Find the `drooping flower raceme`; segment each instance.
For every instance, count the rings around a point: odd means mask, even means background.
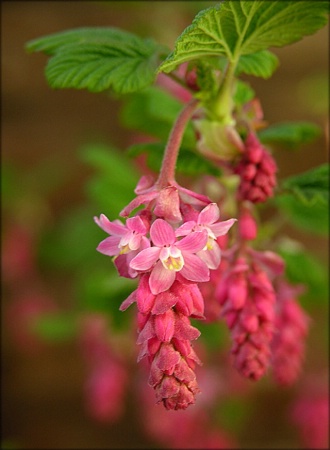
[[[204,318],[204,301],[197,284],[210,280],[210,270],[217,268],[220,262],[221,254],[216,238],[227,233],[236,219],[219,222],[219,207],[204,197],[174,185],[160,189],[148,187],[143,179],[139,184],[138,195],[122,213],[127,214],[138,206],[145,204],[146,208],[133,217],[127,219],[125,226],[119,221],[110,222],[104,215],[94,221],[103,229],[111,235],[96,248],[102,253],[114,257],[114,262],[120,275],[132,278],[139,277],[139,286],[123,303],[119,309],[126,310],[132,303],[137,302],[138,314],[138,338],[137,343],[141,346],[138,361],[147,356],[150,366],[149,384],[155,389],[157,402],[163,402],[166,409],[184,409],[195,402],[195,396],[199,391],[194,370],[195,364],[200,362],[190,342],[200,336],[199,330],[191,326],[189,317]]]

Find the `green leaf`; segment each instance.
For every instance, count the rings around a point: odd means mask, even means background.
[[[198,154],[186,148],[181,148],[179,154],[176,168],[176,172],[186,175],[211,174],[217,176],[219,175],[220,171],[207,160]],[[135,144],[128,149],[128,154],[131,156],[136,156],[142,153],[147,153],[148,156],[147,161],[150,168],[156,172],[159,172],[163,157],[165,145],[164,143],[145,143],[141,144]]]
[[[138,46],[141,40],[142,39],[133,34],[114,27],[106,27],[88,28],[87,27],[63,31],[42,37],[30,41],[25,45],[28,52],[43,52],[48,55],[53,55],[62,50],[65,46],[74,44],[79,45],[92,43],[101,45],[106,44],[114,45],[112,46],[123,44],[129,46]]]
[[[155,76],[155,71],[159,63],[159,55],[166,49],[150,39],[143,39],[130,33],[113,28],[82,28],[48,36],[29,42],[26,47],[30,51],[43,51],[50,55],[54,55],[49,61],[46,67],[46,76],[51,88],[64,88],[87,89],[92,92],[100,92],[112,88],[116,93],[123,94],[140,90],[153,83]]]
[[[316,307],[327,302],[328,296],[328,272],[325,264],[323,264],[299,245],[291,244],[291,241],[284,240],[279,246],[278,251],[285,261],[286,265],[285,273],[289,281],[294,284],[302,284],[306,286],[307,290],[302,297],[303,306],[310,308]]]
[[[312,34],[322,27],[327,23],[328,2],[324,0],[316,2],[308,0],[304,1],[266,0],[244,1],[236,1],[226,0],[218,5],[202,11],[196,16],[191,25],[186,28],[176,41],[174,50],[159,67],[158,72],[170,72],[182,63],[212,55],[226,56],[230,61],[237,62],[240,55],[246,55],[264,50],[272,46],[280,47],[300,40],[303,36]]]
[[[77,329],[77,324],[75,319],[73,316],[62,313],[58,314],[46,314],[38,318],[33,322],[32,326],[32,330],[39,336],[43,339],[47,341],[54,342],[58,342],[65,341],[75,336]]]
[[[125,47],[120,48],[107,45],[90,44],[86,44],[78,46],[68,46],[49,60],[46,70],[46,77],[51,87],[56,88],[65,88],[86,89],[92,92],[100,92],[111,88],[117,93],[123,94],[133,92],[141,89],[153,83],[155,76],[155,72],[158,62],[158,57],[155,53],[156,46],[150,43],[142,48],[141,46],[132,51],[132,50]]]
[[[129,325],[131,319],[130,315],[124,314],[119,310],[121,304],[137,286],[136,280],[131,280],[123,277],[119,277],[111,259],[99,254],[101,264],[97,267],[90,267],[80,272],[77,277],[76,282],[76,296],[79,303],[79,307],[85,311],[107,313],[111,315],[113,324],[121,327],[125,325]]]
[[[282,184],[282,188],[286,191],[290,191],[303,203],[307,205],[311,205],[318,203],[325,206],[328,205],[329,199],[329,164],[326,163],[318,167],[298,175],[287,178]]]
[[[328,205],[317,203],[310,205],[297,201],[296,197],[292,195],[280,195],[275,197],[275,203],[280,210],[281,215],[284,215],[289,222],[299,229],[318,235],[327,236],[329,232],[329,210]]]
[[[261,141],[265,143],[272,143],[284,146],[285,147],[293,149],[305,144],[312,142],[315,139],[320,136],[321,130],[318,125],[308,122],[282,122],[270,126],[266,129],[259,131],[258,135]]]
[[[121,111],[121,121],[127,127],[156,137],[164,141],[168,139],[173,124],[183,106],[179,101],[160,88],[156,87],[150,87],[143,91],[135,94],[124,101],[124,105]],[[185,130],[182,142],[182,146],[194,147],[196,142],[195,133],[190,122]]]
[[[244,73],[245,74],[261,77],[265,79],[270,78],[279,65],[279,61],[276,55],[271,52],[267,50],[263,50],[255,53],[246,55],[242,55],[239,59],[237,67],[235,73],[237,75]]]
[[[80,149],[80,157],[82,161],[96,169],[97,173],[88,180],[86,184],[86,189],[88,194],[96,203],[102,212],[112,220],[116,218],[123,207],[127,205],[135,195],[134,190],[139,179],[139,175],[132,162],[126,155],[119,152],[109,146],[99,143],[92,143],[86,145]]]
[[[255,93],[253,89],[246,83],[238,79],[236,80],[235,81],[235,85],[234,100],[235,104],[242,105],[248,102],[254,98],[255,97]]]
[[[98,259],[98,253],[94,250],[105,235],[94,222],[93,217],[98,214],[97,208],[92,208],[90,206],[78,207],[72,210],[57,221],[53,228],[48,227],[45,232],[40,238],[38,250],[38,257],[40,266],[61,269],[67,272],[75,270],[87,264],[95,264]]]

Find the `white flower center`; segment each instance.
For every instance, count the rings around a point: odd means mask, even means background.
[[[160,259],[163,265],[166,269],[176,271],[180,271],[182,268],[184,264],[184,260],[181,251],[177,248],[175,246],[171,245],[170,247],[165,247],[161,250],[160,255]]]

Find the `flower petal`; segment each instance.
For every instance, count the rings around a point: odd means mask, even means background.
[[[129,268],[128,263],[128,257],[129,253],[127,254],[122,254],[117,256],[114,260],[114,264],[120,276],[127,278],[134,278],[137,276],[137,272],[132,269]]]
[[[175,234],[173,228],[165,220],[161,219],[156,219],[152,225],[151,224],[150,233],[151,239],[154,245],[160,247],[171,244],[175,242]]]
[[[120,252],[119,244],[120,238],[116,236],[111,236],[101,241],[96,250],[103,254],[107,255],[108,256],[114,256],[119,254]]]
[[[148,204],[154,199],[158,196],[158,191],[153,191],[148,193],[139,195],[135,198],[121,211],[119,215],[123,217],[128,217],[131,212],[138,207],[143,204],[147,205]]]
[[[196,206],[204,206],[209,204],[211,200],[207,197],[201,194],[196,193],[181,186],[177,185],[179,192],[180,197],[183,202],[186,203]]]
[[[217,269],[220,263],[221,259],[221,251],[219,246],[215,240],[212,244],[212,248],[198,252],[197,255],[198,256],[205,262],[210,269]]]
[[[130,267],[136,270],[149,270],[157,260],[159,257],[160,249],[157,247],[152,247],[145,249],[140,252],[134,257],[130,263]]]
[[[200,232],[193,232],[190,234],[184,237],[183,239],[176,243],[176,247],[180,249],[182,251],[187,251],[191,253],[193,253],[197,252],[201,250],[205,247],[206,244],[208,239],[208,235],[206,230],[204,230]]]
[[[196,222],[191,220],[186,222],[178,228],[176,229],[175,234],[177,237],[184,236],[188,235],[196,224]]]
[[[202,282],[209,281],[210,276],[209,274],[209,270],[205,262],[203,261],[197,256],[187,252],[183,252],[184,265],[180,272],[182,276],[191,281]]]
[[[209,227],[212,231],[216,237],[221,236],[227,233],[232,226],[237,220],[238,219],[231,219],[210,225],[209,226]]]
[[[161,261],[159,261],[152,270],[149,281],[151,292],[155,295],[168,290],[172,285],[175,279],[176,275],[176,271],[166,269],[163,265]]]
[[[139,234],[145,235],[147,230],[145,225],[142,219],[138,216],[133,216],[135,217],[129,218],[127,219],[126,224],[127,228],[132,231],[134,231]]]
[[[125,311],[129,306],[135,302],[136,302],[136,290],[135,290],[122,302],[119,308],[120,311]]]
[[[131,250],[135,250],[139,249],[140,245],[141,245],[141,241],[142,237],[141,234],[132,234],[129,240],[129,247]]]
[[[207,225],[212,224],[218,220],[220,216],[220,212],[218,207],[216,203],[212,203],[208,205],[200,212],[197,223]]]
[[[94,217],[94,220],[96,224],[106,232],[109,234],[119,236],[123,236],[126,232],[127,234],[127,229],[125,225],[124,226],[120,220],[118,220],[118,219],[112,222],[103,214],[102,215],[101,213],[100,218]]]

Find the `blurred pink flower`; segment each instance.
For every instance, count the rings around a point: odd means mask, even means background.
[[[93,418],[103,422],[113,422],[118,420],[122,415],[124,411],[126,386],[128,381],[128,374],[126,368],[116,360],[112,359],[95,366],[88,377],[85,386],[85,399],[87,411]]]
[[[273,374],[275,379],[279,384],[286,385],[292,384],[297,378],[300,372],[305,352],[305,340],[307,335],[310,320],[295,298],[300,291],[299,287],[293,287],[282,281],[277,290],[277,308],[276,313],[274,338],[272,344],[272,360]]]
[[[316,386],[316,389],[310,386],[310,389],[304,390],[292,406],[291,413],[291,419],[298,429],[298,431],[303,447],[310,449],[329,449],[329,395],[328,388],[320,389],[320,386]],[[317,384],[320,380],[314,380]]]

